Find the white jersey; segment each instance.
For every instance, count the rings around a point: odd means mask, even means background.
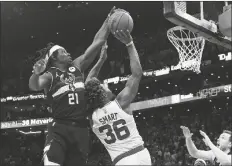
[[[92,127],[93,131],[100,140],[104,145],[111,157],[112,161],[119,155],[137,147],[144,144],[142,138],[139,134],[133,115],[130,115],[123,111],[119,104],[118,104],[117,100],[114,100],[109,103],[102,108],[100,109],[95,110],[92,116],[92,120],[93,122]]]

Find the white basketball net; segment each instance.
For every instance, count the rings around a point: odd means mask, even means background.
[[[167,31],[167,36],[168,38],[175,47],[177,50],[179,54],[179,57],[180,61],[178,65],[179,65],[181,70],[191,70],[197,73],[200,73],[200,67],[202,55],[205,43],[205,39],[202,37],[197,37],[197,34],[194,33],[187,29],[180,26],[179,26],[172,28]]]

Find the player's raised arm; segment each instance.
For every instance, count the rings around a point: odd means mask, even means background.
[[[122,108],[123,109],[127,108],[131,102],[132,102],[136,95],[138,91],[139,86],[142,75],[142,69],[137,51],[133,42],[133,40],[129,32],[130,31],[118,31],[116,32],[115,33],[115,37],[121,41],[122,43],[126,44],[130,59],[130,65],[132,74],[129,78],[124,89],[120,92],[116,98],[118,102]]]
[[[42,60],[37,61],[33,68],[33,73],[29,80],[29,88],[34,91],[39,91],[44,89],[48,89],[48,88],[50,85],[52,81],[52,77],[51,74],[47,73],[45,73],[42,75],[39,74],[43,73],[46,68],[46,61],[44,59],[40,59]]]
[[[181,126],[181,128],[183,131],[183,133],[186,139],[186,145],[189,153],[192,157],[201,159],[205,160],[209,160],[211,161],[213,157],[213,155],[212,151],[208,151],[198,150],[193,142],[191,137],[192,137],[193,134],[189,132],[191,131],[186,127],[184,126]]]
[[[91,78],[96,77],[97,77],[104,63],[107,58],[107,49],[108,47],[106,42],[102,47],[100,54],[99,60],[97,62],[91,70],[88,75],[85,82],[88,82]]]
[[[86,70],[93,61],[95,58],[97,54],[106,41],[110,33],[110,31],[108,25],[108,21],[111,14],[113,14],[115,7],[113,7],[110,12],[107,18],[104,22],[102,26],[96,34],[92,43],[87,49],[84,54],[77,58],[73,61],[74,65],[79,68],[83,72]]]
[[[201,131],[200,130],[200,134],[204,137],[203,140],[205,142],[206,146],[211,147],[209,148],[213,151],[212,152],[215,156],[222,166],[227,165],[231,165],[231,155],[229,155],[223,151],[218,147],[215,146],[209,138],[205,132]],[[222,134],[223,136],[221,137],[227,137],[223,134]]]

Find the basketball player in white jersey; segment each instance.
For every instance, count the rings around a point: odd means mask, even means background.
[[[202,131],[200,131],[200,133],[203,137],[203,141],[205,142],[206,146],[208,146],[211,150],[208,151],[198,150],[194,144],[191,138],[193,134],[192,134],[188,128],[184,126],[181,126],[181,128],[186,139],[186,143],[189,154],[193,157],[196,158],[210,161],[214,166],[227,166],[231,165],[231,131],[225,130],[223,132],[220,136],[217,141],[218,147],[214,145],[206,134]]]
[[[142,70],[138,54],[129,31],[119,31],[114,34],[116,38],[126,45],[129,54],[130,60],[130,65],[132,74],[129,78],[124,89],[115,97],[109,89],[105,86],[96,78],[104,61],[100,58],[97,64],[93,68],[90,72],[86,81],[85,87],[87,99],[89,106],[89,110],[90,115],[92,130],[104,145],[110,155],[114,165],[151,165],[151,159],[148,150],[144,147],[144,143],[141,136],[140,136],[134,119],[131,110],[126,110],[135,97],[138,91],[139,84],[142,76]],[[103,53],[104,53],[106,57],[106,49],[103,49]]]

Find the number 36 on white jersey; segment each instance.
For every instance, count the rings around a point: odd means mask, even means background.
[[[145,144],[144,143],[141,136],[139,134],[133,115],[130,115],[123,111],[122,109],[116,100],[114,100],[109,103],[102,108],[100,109],[95,110],[92,116],[92,123],[93,121],[92,127],[93,131],[100,140],[104,145],[108,151],[110,155],[112,160],[120,154],[121,154],[141,145]]]

